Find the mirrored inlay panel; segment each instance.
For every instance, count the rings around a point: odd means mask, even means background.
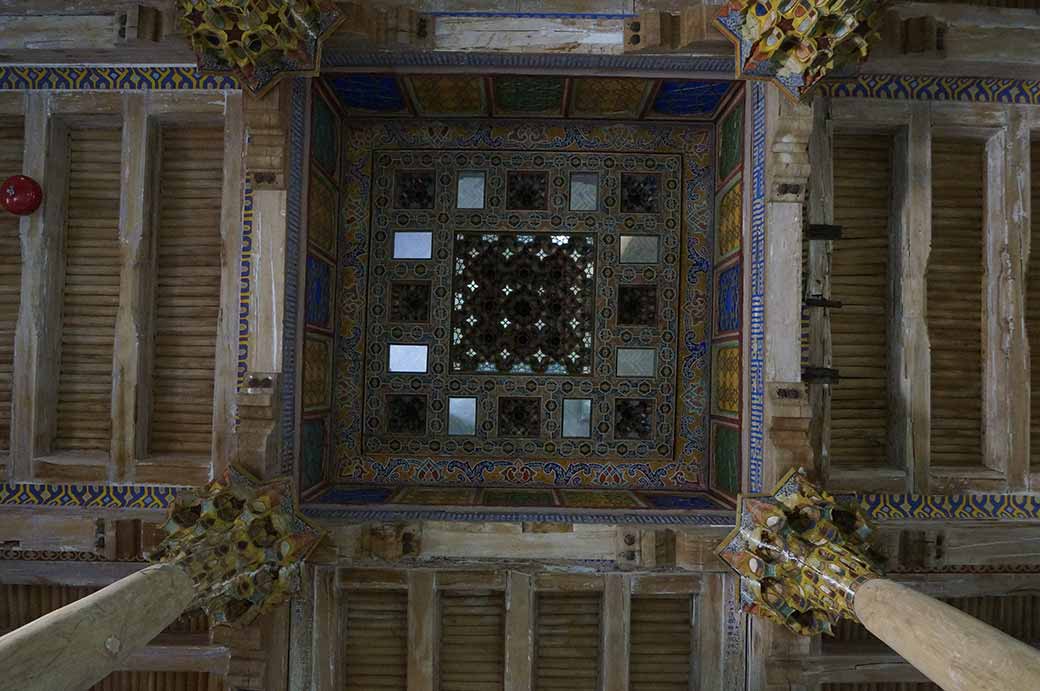
[[[399,231],[394,233],[393,259],[412,259],[424,260],[432,258],[432,233],[428,231]]]
[[[474,435],[476,431],[476,398],[457,398],[451,397],[449,401],[449,416],[448,435],[463,435],[467,436]]]
[[[424,373],[427,371],[428,345],[414,345],[392,344],[389,347],[389,371],[393,373]]]
[[[457,207],[461,209],[483,209],[485,205],[485,186],[486,174],[481,171],[466,171],[458,173],[457,196]]]
[[[364,453],[440,457],[668,460],[674,456],[682,210],[682,160],[680,156],[528,151],[394,151],[377,152],[373,167],[364,350]],[[420,185],[423,170],[437,171],[431,187]],[[407,189],[411,208],[401,208],[400,190]],[[433,207],[426,207],[422,189],[432,189]]]

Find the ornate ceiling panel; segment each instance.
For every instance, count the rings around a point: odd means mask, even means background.
[[[562,117],[578,119],[658,119],[712,121],[735,82],[725,81],[535,75],[422,74],[417,75],[375,74],[326,74],[325,79],[347,113],[354,115],[392,116],[411,115],[434,117]]]

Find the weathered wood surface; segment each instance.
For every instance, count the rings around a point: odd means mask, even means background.
[[[931,432],[929,460],[932,466],[979,466],[983,459],[983,371],[984,295],[987,291],[986,238],[983,214],[986,182],[985,143],[972,140],[936,138],[932,142],[932,237],[927,278],[927,314],[931,356]]]
[[[64,280],[64,242],[60,230],[64,222],[65,194],[46,196],[41,210],[20,220],[21,255],[24,262],[21,281],[21,302],[15,340],[11,456],[11,477],[21,480],[29,480],[33,473],[32,460],[35,455],[48,453],[54,432],[60,334],[59,327],[62,285]],[[66,134],[62,126],[50,118],[52,96],[44,92],[27,95],[25,121],[27,142],[22,170],[46,188],[64,189],[67,183]]]
[[[221,128],[171,126],[162,128],[161,190],[159,201],[154,274],[157,278],[154,295],[155,342],[149,389],[151,396],[147,456],[195,456],[208,467],[214,432],[214,387],[221,276],[221,195],[224,134]]]
[[[536,652],[535,661],[535,687],[541,691],[594,691],[606,687],[600,683],[603,626],[600,593],[559,593],[539,592],[537,596],[534,643]]]
[[[17,323],[21,288],[21,250],[19,240],[19,217],[7,213],[0,215],[0,464],[6,465],[6,458],[10,450],[15,328]],[[19,115],[4,115],[4,124],[0,126],[0,170],[18,172],[22,170],[24,142],[24,121],[20,113],[24,100],[19,94],[15,99],[5,98],[5,105],[18,108]]]
[[[120,191],[118,231],[120,255],[120,270],[118,274],[118,309],[116,317],[113,357],[111,461],[109,465],[109,480],[117,482],[132,481],[134,462],[144,447],[142,435],[147,429],[149,411],[146,403],[148,387],[141,381],[151,362],[152,318],[150,277],[154,275],[152,260],[152,205],[158,191],[155,187],[156,132],[146,113],[145,94],[125,94],[124,105],[119,187]],[[138,420],[144,423],[140,430]]]
[[[409,651],[408,600],[407,591],[350,592],[346,597],[347,619],[347,637],[344,643],[346,687],[349,691],[367,691],[374,688],[404,691],[408,688],[407,676]]]
[[[841,240],[835,243],[830,276],[831,298],[842,302],[842,307],[831,311],[830,322],[834,366],[841,372],[841,382],[831,388],[830,427],[830,459],[832,466],[874,469],[889,463],[889,394],[888,390],[889,288],[889,211],[891,168],[891,140],[883,134],[859,135],[838,134],[835,138],[833,163],[834,169],[834,223],[843,227]]]
[[[191,580],[180,567],[162,564],[149,567],[69,605],[46,615],[0,638],[0,668],[5,670],[1,688],[24,691],[85,688],[105,677],[111,671],[122,668],[130,654],[144,646],[180,615],[193,599],[194,591]]]
[[[504,684],[504,691],[531,691],[533,680],[535,596],[531,577],[524,573],[509,571],[507,578],[506,603],[506,638]]]
[[[946,604],[886,579],[875,579],[862,584],[855,594],[854,607],[857,616],[866,628],[931,680],[949,691],[965,691],[983,689],[994,691],[1016,691],[1034,686],[1040,677],[1040,650],[1031,647]]]
[[[833,224],[835,211],[834,134],[826,99],[816,98],[813,105],[813,129],[808,144],[812,174],[809,181],[809,222],[815,224]],[[815,385],[808,388],[812,417],[810,441],[816,461],[816,468],[824,484],[829,476],[832,463],[832,412],[834,395],[842,396],[830,385]],[[832,265],[834,246],[832,241],[810,241],[803,237],[803,250],[806,254],[804,299],[814,296],[831,299],[833,291]],[[832,367],[834,348],[832,329],[832,318],[844,316],[839,312],[835,315],[830,308],[807,308],[809,315],[809,328],[807,347],[808,365],[818,367]],[[837,462],[842,462],[841,445],[846,437],[840,432],[835,440],[839,444]]]
[[[437,597],[435,587],[435,574],[431,572],[412,572],[407,575],[409,579],[408,600],[408,691],[424,691],[435,687],[435,656],[437,633]]]
[[[630,623],[630,644],[627,657],[630,670],[630,680],[629,687],[631,691],[685,691],[691,687],[691,678],[694,665],[711,664],[719,660],[710,661],[702,659],[694,647],[695,642],[692,600],[690,596],[651,597],[639,596],[631,598]],[[704,686],[703,677],[701,683],[693,688],[721,688],[717,686]]]
[[[499,591],[472,590],[464,592],[441,592],[438,599],[437,684],[438,691],[499,691],[503,689],[506,644],[505,633],[506,610],[505,593]]]

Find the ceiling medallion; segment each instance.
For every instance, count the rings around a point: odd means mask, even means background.
[[[244,87],[257,96],[262,96],[282,78],[288,76],[317,76],[321,60],[321,44],[344,20],[344,15],[331,0],[180,0],[181,22],[196,54],[199,70],[205,73],[232,73],[240,79]]]
[[[887,0],[730,0],[717,15],[715,23],[736,46],[736,77],[773,81],[791,100],[802,101],[819,81],[833,70],[865,60],[869,51],[869,42],[877,38],[883,11],[887,6]]]

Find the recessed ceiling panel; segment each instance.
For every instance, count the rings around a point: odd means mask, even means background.
[[[562,116],[566,81],[563,77],[547,76],[533,76],[504,75],[494,77],[495,115],[528,116]]]
[[[720,104],[733,82],[721,81],[716,82],[708,81],[663,80],[656,94],[648,117],[665,118],[681,118],[712,119]]]
[[[482,116],[488,113],[487,98],[485,90],[485,79],[478,75],[418,75],[405,78],[411,91],[418,114],[425,116]]]
[[[577,78],[573,80],[570,114],[575,117],[604,118],[638,118],[642,111],[645,100],[655,81],[648,79],[626,78],[597,78]]]
[[[327,81],[340,103],[349,112],[361,112],[382,115],[405,115],[409,114],[404,94],[396,76],[387,74],[351,74],[330,77]]]

